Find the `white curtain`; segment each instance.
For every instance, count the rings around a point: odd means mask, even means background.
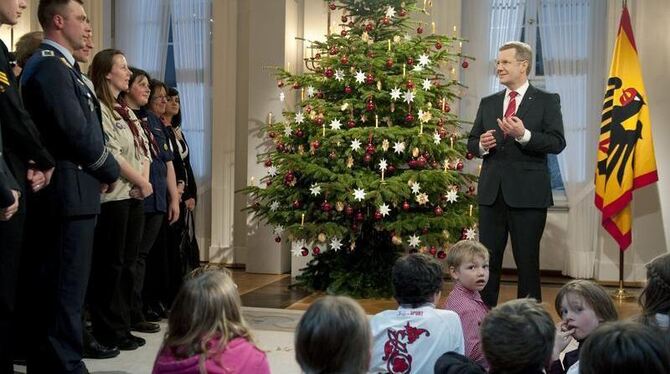
[[[594,199],[593,178],[596,161],[596,147],[599,131],[602,100],[604,93],[606,50],[603,43],[606,39],[607,3],[600,0],[540,0],[538,28],[540,32],[546,90],[560,94],[567,147],[558,157],[559,165],[565,188],[569,207],[566,254],[563,272],[569,276],[581,278],[592,278],[594,274],[598,225]]]
[[[154,78],[163,80],[165,71],[169,23],[169,3],[164,0],[115,0],[115,48],[123,51],[130,65],[145,70]]]
[[[170,0],[170,6],[172,25],[174,56],[177,83],[180,94],[182,113],[182,127],[190,147],[190,159],[194,173],[201,184],[211,179],[211,93],[211,43],[212,39],[211,28],[211,0]]]
[[[499,81],[495,72],[495,61],[497,58],[499,48],[504,42],[520,39],[523,26],[525,4],[525,0],[490,0],[491,15],[490,20],[489,55],[488,53],[490,67],[489,70],[489,92],[496,92],[500,90],[500,86]]]

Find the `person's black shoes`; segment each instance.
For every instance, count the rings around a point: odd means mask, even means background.
[[[117,345],[119,350],[126,351],[130,351],[138,349],[139,347],[138,343],[129,337],[124,337],[124,338],[117,341]]]
[[[83,358],[102,359],[106,359],[116,357],[121,353],[117,347],[107,347],[94,340],[85,345],[83,353]]]
[[[160,331],[160,327],[157,323],[153,323],[145,321],[141,321],[143,322],[139,322],[132,325],[131,330],[134,331],[145,333],[155,333]]]
[[[146,344],[146,340],[143,338],[128,333],[127,338],[136,343],[138,347],[144,346]]]

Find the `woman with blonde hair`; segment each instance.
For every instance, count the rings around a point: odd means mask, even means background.
[[[262,374],[270,372],[265,353],[255,346],[241,312],[241,301],[234,282],[228,273],[219,271],[207,271],[185,282],[176,297],[169,314],[167,331],[153,369],[153,374],[198,374],[211,373]]]

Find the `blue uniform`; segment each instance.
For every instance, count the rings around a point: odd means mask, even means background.
[[[47,238],[39,248],[44,251],[42,255],[45,270],[41,280],[41,292],[44,296],[42,306],[44,315],[48,316],[44,326],[34,335],[34,349],[28,358],[28,371],[59,373],[85,373],[85,366],[81,360],[83,351],[82,334],[82,309],[90,271],[94,230],[97,215],[100,211],[100,183],[113,183],[119,176],[119,165],[105,147],[100,118],[100,109],[98,101],[83,80],[80,72],[70,52],[52,41],[46,40],[26,64],[21,81],[24,102],[44,140],[46,147],[56,160],[56,167],[51,183],[44,191],[43,216],[51,217],[52,222],[44,228]]]

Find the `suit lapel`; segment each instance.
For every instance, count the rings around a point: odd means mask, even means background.
[[[523,118],[524,114],[525,114],[532,104],[536,91],[536,89],[531,85],[529,85],[529,86],[516,113],[516,117]]]

